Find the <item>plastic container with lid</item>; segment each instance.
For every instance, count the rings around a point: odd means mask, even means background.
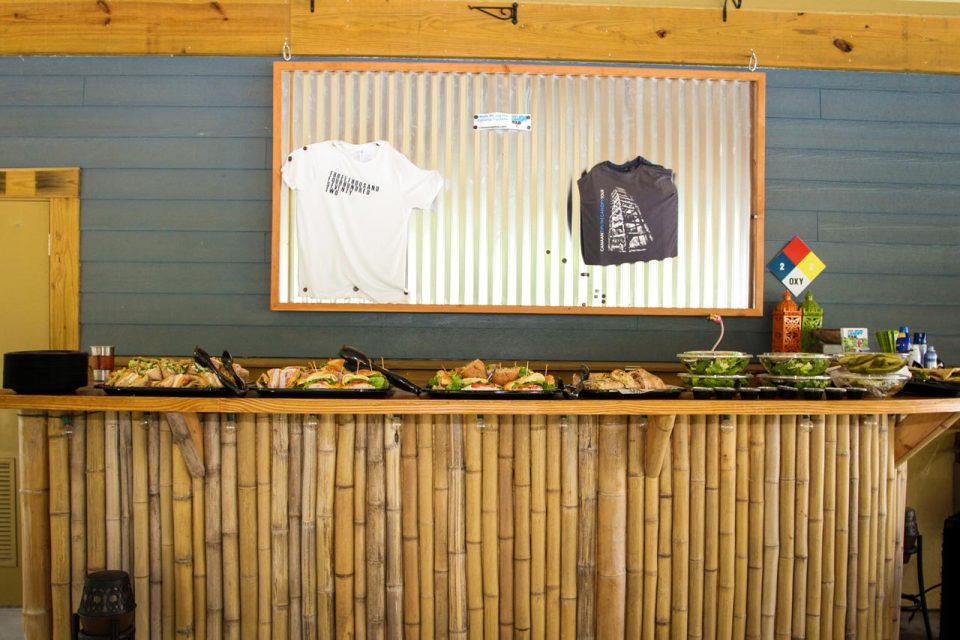
[[[928,347],[924,356],[924,368],[931,369],[936,368],[938,364],[938,359],[937,354],[935,349],[932,345]]]

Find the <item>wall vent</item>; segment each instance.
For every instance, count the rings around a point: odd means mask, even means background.
[[[16,567],[18,563],[18,532],[16,512],[16,458],[0,458],[0,567]]]

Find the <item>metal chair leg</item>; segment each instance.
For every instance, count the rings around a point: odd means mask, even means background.
[[[933,640],[933,636],[929,616],[926,597],[926,591],[923,574],[923,535],[917,535],[917,572],[919,604],[923,617],[927,640]]]

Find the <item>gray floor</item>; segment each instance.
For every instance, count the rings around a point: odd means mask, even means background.
[[[21,612],[19,608],[0,608],[0,640],[21,640],[23,636],[21,620]]]

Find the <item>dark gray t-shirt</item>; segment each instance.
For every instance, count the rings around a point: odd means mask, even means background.
[[[678,214],[678,198],[673,171],[639,157],[622,165],[606,161],[596,165],[578,180],[581,205],[581,250],[584,263],[592,265],[612,265],[659,260],[677,256]]]

